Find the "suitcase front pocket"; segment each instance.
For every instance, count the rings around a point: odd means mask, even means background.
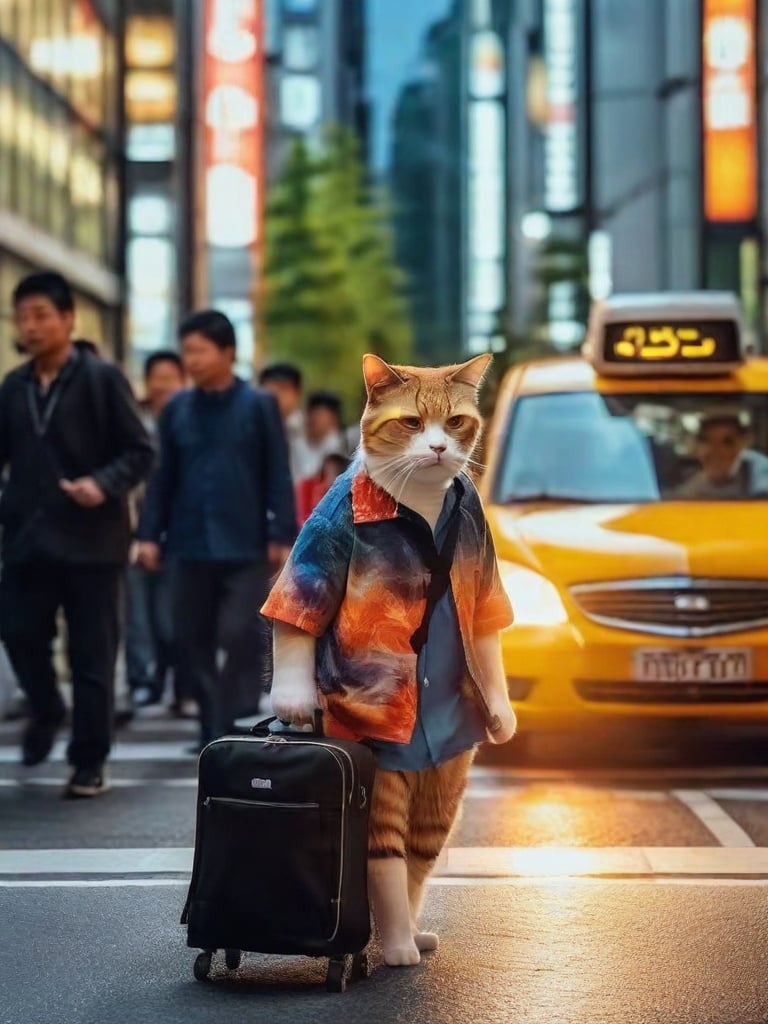
[[[203,804],[202,839],[198,883],[193,902],[208,916],[222,922],[231,922],[234,931],[242,937],[251,936],[250,941],[238,943],[239,948],[265,952],[290,952],[309,941],[331,941],[337,927],[342,865],[342,811],[312,803],[286,803],[210,797]]]

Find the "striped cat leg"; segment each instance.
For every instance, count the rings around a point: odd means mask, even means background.
[[[412,937],[408,890],[408,876],[405,858],[405,843],[409,797],[409,782],[404,772],[377,771],[374,782],[369,823],[369,851],[368,874],[370,896],[374,916],[382,944],[385,963],[390,966],[410,966],[420,963],[420,953]]]
[[[412,794],[406,852],[408,871],[408,890],[412,931],[416,947],[423,952],[438,949],[439,939],[438,934],[419,930],[418,921],[424,897],[426,881],[456,822],[467,780],[468,770],[473,758],[473,751],[468,751],[432,769],[427,769],[413,774],[415,780]]]

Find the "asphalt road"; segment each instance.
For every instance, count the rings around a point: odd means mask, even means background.
[[[460,821],[428,891],[424,924],[441,932],[441,948],[413,969],[388,969],[372,944],[372,976],[338,996],[324,991],[324,961],[250,955],[235,975],[216,960],[209,984],[192,979],[193,958],[178,920],[186,889],[194,835],[195,759],[186,753],[194,726],[154,717],[121,729],[111,768],[112,791],[95,801],[70,802],[59,797],[66,772],[60,743],[49,763],[27,771],[16,765],[18,725],[0,725],[0,913],[5,939],[0,957],[0,1024],[167,1024],[240,1020],[338,1022],[497,1022],[755,1024],[768,1018],[768,744],[760,739],[644,734],[635,745],[585,742],[568,750],[558,741],[549,751],[544,741],[535,763],[522,765],[495,757],[476,764]]]

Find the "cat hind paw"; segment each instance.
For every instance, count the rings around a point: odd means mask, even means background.
[[[419,931],[414,933],[414,942],[417,948],[421,952],[430,952],[439,949],[439,938],[438,934],[431,932],[423,932]]]
[[[415,941],[410,944],[401,946],[384,947],[383,952],[384,960],[387,965],[392,967],[401,966],[414,966],[420,964],[420,953]]]

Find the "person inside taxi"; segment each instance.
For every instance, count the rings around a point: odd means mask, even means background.
[[[704,417],[700,422],[696,439],[695,454],[702,468],[696,472],[676,490],[676,495],[685,498],[720,499],[750,497],[761,495],[768,496],[768,456],[749,448],[752,435],[737,413],[724,412]]]

